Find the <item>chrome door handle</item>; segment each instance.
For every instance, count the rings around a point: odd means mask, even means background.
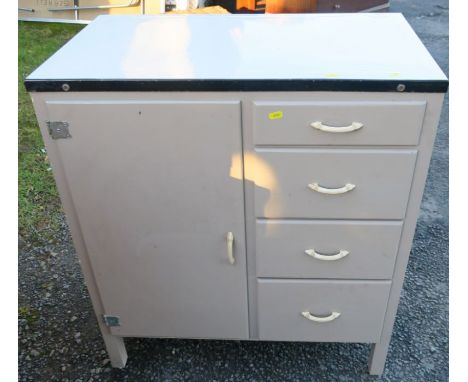
[[[352,122],[350,125],[346,126],[331,126],[324,124],[320,121],[316,121],[316,122],[311,123],[311,126],[318,130],[326,132],[335,133],[345,133],[355,131],[360,129],[365,125],[359,122]]]
[[[229,263],[232,265],[235,263],[235,259],[234,257],[233,250],[234,236],[232,232],[228,232],[227,235],[226,240],[227,238],[227,251]]]
[[[340,250],[337,254],[331,255],[327,255],[321,254],[317,252],[313,249],[307,249],[309,250],[305,250],[305,253],[310,256],[319,260],[330,261],[338,260],[342,258],[343,258],[349,254],[349,251],[345,250]]]
[[[303,317],[304,317],[309,320],[312,321],[320,323],[324,323],[333,321],[341,315],[341,313],[337,312],[333,312],[329,315],[324,317],[320,317],[313,315],[309,312],[305,311],[301,313]]]
[[[343,187],[337,188],[328,188],[320,186],[318,183],[312,183],[308,185],[310,189],[323,194],[328,194],[333,195],[342,194],[348,192],[352,190],[356,187],[356,185],[349,183],[345,184]]]

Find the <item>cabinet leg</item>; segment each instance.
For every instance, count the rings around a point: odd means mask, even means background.
[[[107,332],[107,328],[102,330],[102,334],[108,354],[112,367],[117,368],[124,368],[126,364],[127,360],[127,354],[125,346],[124,339],[120,337],[112,335]]]
[[[389,346],[389,342],[382,342],[380,343],[376,343],[372,345],[370,353],[368,365],[369,369],[369,375],[381,375],[384,370],[386,359]]]

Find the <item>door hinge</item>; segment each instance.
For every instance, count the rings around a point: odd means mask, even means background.
[[[107,315],[102,315],[102,316],[104,324],[109,327],[113,327],[120,326],[120,318],[117,316]]]
[[[69,123],[64,121],[46,121],[46,123],[48,127],[48,131],[52,139],[57,139],[70,138],[71,136],[69,132]]]

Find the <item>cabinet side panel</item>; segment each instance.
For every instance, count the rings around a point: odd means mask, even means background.
[[[93,308],[96,315],[100,330],[109,352],[109,356],[113,364],[121,367],[125,365],[127,357],[122,340],[113,336],[108,327],[104,325],[101,318],[105,311],[101,299],[87,249],[83,237],[75,206],[73,202],[60,157],[55,141],[49,135],[46,123],[49,119],[46,103],[48,97],[48,93],[32,93],[31,95],[36,115],[46,149],[48,158],[52,168],[57,187],[68,224],[87,288],[91,298]]]
[[[425,116],[413,181],[407,209],[394,272],[392,286],[386,313],[380,342],[376,344],[372,350],[369,365],[369,370],[371,374],[378,374],[382,373],[392,333],[404,280],[407,265],[411,249],[421,202],[424,191],[426,180],[440,116],[444,94],[426,94],[428,105]]]

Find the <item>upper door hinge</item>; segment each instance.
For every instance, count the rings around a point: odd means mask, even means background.
[[[46,123],[48,127],[48,131],[52,139],[57,139],[70,138],[71,136],[69,132],[69,123],[64,121],[46,121]]]
[[[106,314],[102,315],[103,321],[106,326],[111,327],[120,326],[120,319],[118,316],[106,315],[104,315]]]

